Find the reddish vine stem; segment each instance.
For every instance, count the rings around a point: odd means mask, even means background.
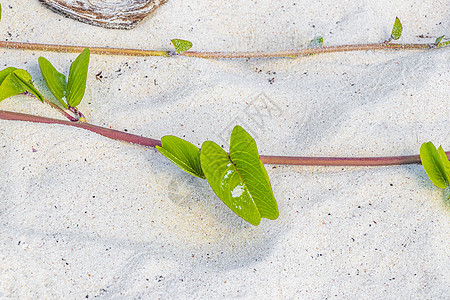
[[[89,47],[91,54],[98,54],[123,55],[134,56],[160,56],[164,57],[177,56],[181,56],[203,58],[258,58],[295,57],[313,54],[353,51],[378,50],[388,50],[392,49],[411,50],[422,50],[436,47],[436,44],[400,44],[392,43],[386,42],[366,44],[344,45],[308,48],[296,50],[265,52],[260,51],[246,52],[203,52],[187,51],[180,54],[176,54],[171,51],[145,50],[102,47]],[[56,45],[52,44],[46,44],[18,42],[0,41],[0,48],[46,51],[63,52],[82,52],[85,46]]]
[[[391,165],[414,164],[421,164],[420,155],[411,155],[409,156],[400,156],[378,157],[304,157],[282,156],[260,156],[261,161],[265,164],[292,165],[301,165],[324,166],[386,166]],[[449,151],[448,155],[450,155]]]
[[[306,165],[329,166],[382,166],[408,164],[421,164],[420,155],[400,156],[378,157],[303,157],[281,156],[267,156],[261,155],[260,158],[264,164],[291,165]],[[102,127],[86,123],[80,123],[54,119],[26,114],[4,111],[0,110],[0,119],[7,120],[13,120],[33,122],[37,123],[58,124],[80,128],[91,131],[106,137],[117,140],[149,147],[161,146],[160,140],[153,139],[140,136]],[[450,151],[445,153],[450,159]]]
[[[91,131],[106,137],[113,139],[131,143],[150,147],[154,147],[161,144],[159,140],[152,139],[107,128],[94,125],[87,123],[73,122],[49,118],[19,113],[4,111],[0,110],[0,119],[9,120],[27,121],[29,122],[51,124],[60,124],[80,128]]]

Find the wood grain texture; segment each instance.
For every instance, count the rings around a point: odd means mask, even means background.
[[[108,28],[121,29],[131,29],[139,22],[158,7],[168,0],[40,0],[41,3],[54,11],[63,15],[89,24]]]

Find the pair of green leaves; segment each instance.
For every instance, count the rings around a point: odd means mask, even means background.
[[[424,168],[427,174],[430,179],[437,187],[445,189],[450,183],[450,162],[441,145],[438,149],[431,142],[427,142],[423,143],[420,149],[420,157]]]
[[[446,35],[441,35],[443,36],[438,37],[435,41],[434,43],[436,47],[444,47],[450,45],[450,41],[442,42],[442,41],[445,36]]]
[[[32,82],[32,78],[30,74],[26,71],[22,69],[18,69],[13,67],[9,67],[0,71],[0,101],[13,96],[24,93],[24,92],[28,92],[36,96],[39,100],[43,102],[43,97],[40,93],[34,86]]]
[[[194,145],[184,140],[174,136],[164,136],[161,140],[162,147],[156,147],[160,152],[180,168],[190,174],[207,180],[215,193],[230,209],[243,219],[256,226],[260,224],[262,218],[275,219],[279,216],[278,207],[270,183],[268,175],[260,159],[255,141],[241,126],[235,126],[231,134],[230,145],[230,155],[218,145],[211,141],[205,141],[199,149]]]
[[[398,17],[396,17],[391,34],[390,40],[398,40],[401,36],[403,28],[401,23]],[[434,43],[435,46],[438,47],[444,47],[450,45],[450,41],[442,42],[444,35],[437,37]]]
[[[80,102],[84,96],[86,84],[89,61],[89,49],[86,47],[70,66],[68,81],[66,83],[66,76],[56,70],[52,64],[48,60],[43,57],[39,57],[38,61],[42,75],[49,89],[55,97],[66,109],[70,107],[76,107]]]

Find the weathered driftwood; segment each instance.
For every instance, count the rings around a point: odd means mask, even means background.
[[[155,9],[168,0],[40,0],[41,3],[56,12],[61,14],[86,23],[107,28],[124,29],[131,29],[139,22]]]

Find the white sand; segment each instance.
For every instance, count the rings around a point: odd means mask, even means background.
[[[266,166],[280,210],[280,219],[253,227],[233,214],[214,194],[206,182],[183,173],[153,149],[122,143],[80,129],[0,120],[0,298],[30,298],[173,299],[238,298],[255,299],[296,298],[313,299],[445,299],[450,284],[449,257],[449,205],[444,203],[444,192],[433,186],[420,165],[367,168]],[[376,156],[417,154],[421,143],[429,140],[450,150],[450,48],[430,51],[364,52],[328,54],[296,59],[208,60],[181,58],[145,58],[91,55],[87,93],[79,108],[91,123],[156,138],[172,133],[198,144],[209,138],[228,148],[226,138],[236,122],[254,135],[261,154],[331,156]],[[395,16],[400,17],[405,28],[401,42],[430,42],[417,36],[450,34],[449,1],[346,1],[345,5],[335,1],[189,1],[171,0],[131,31],[106,30],[67,19],[43,8],[38,1],[2,0],[1,40],[170,50],[170,38],[191,39],[196,50],[281,50],[305,47],[314,36],[323,34],[326,45],[383,41],[389,35]],[[32,74],[38,87],[45,92],[36,58],[44,56],[66,73],[76,55],[26,51],[1,50],[0,66],[24,67]],[[60,118],[59,113],[29,97],[19,96],[0,102],[0,109]],[[101,70],[103,81],[94,79]],[[262,107],[263,100],[270,105],[268,110]]]

